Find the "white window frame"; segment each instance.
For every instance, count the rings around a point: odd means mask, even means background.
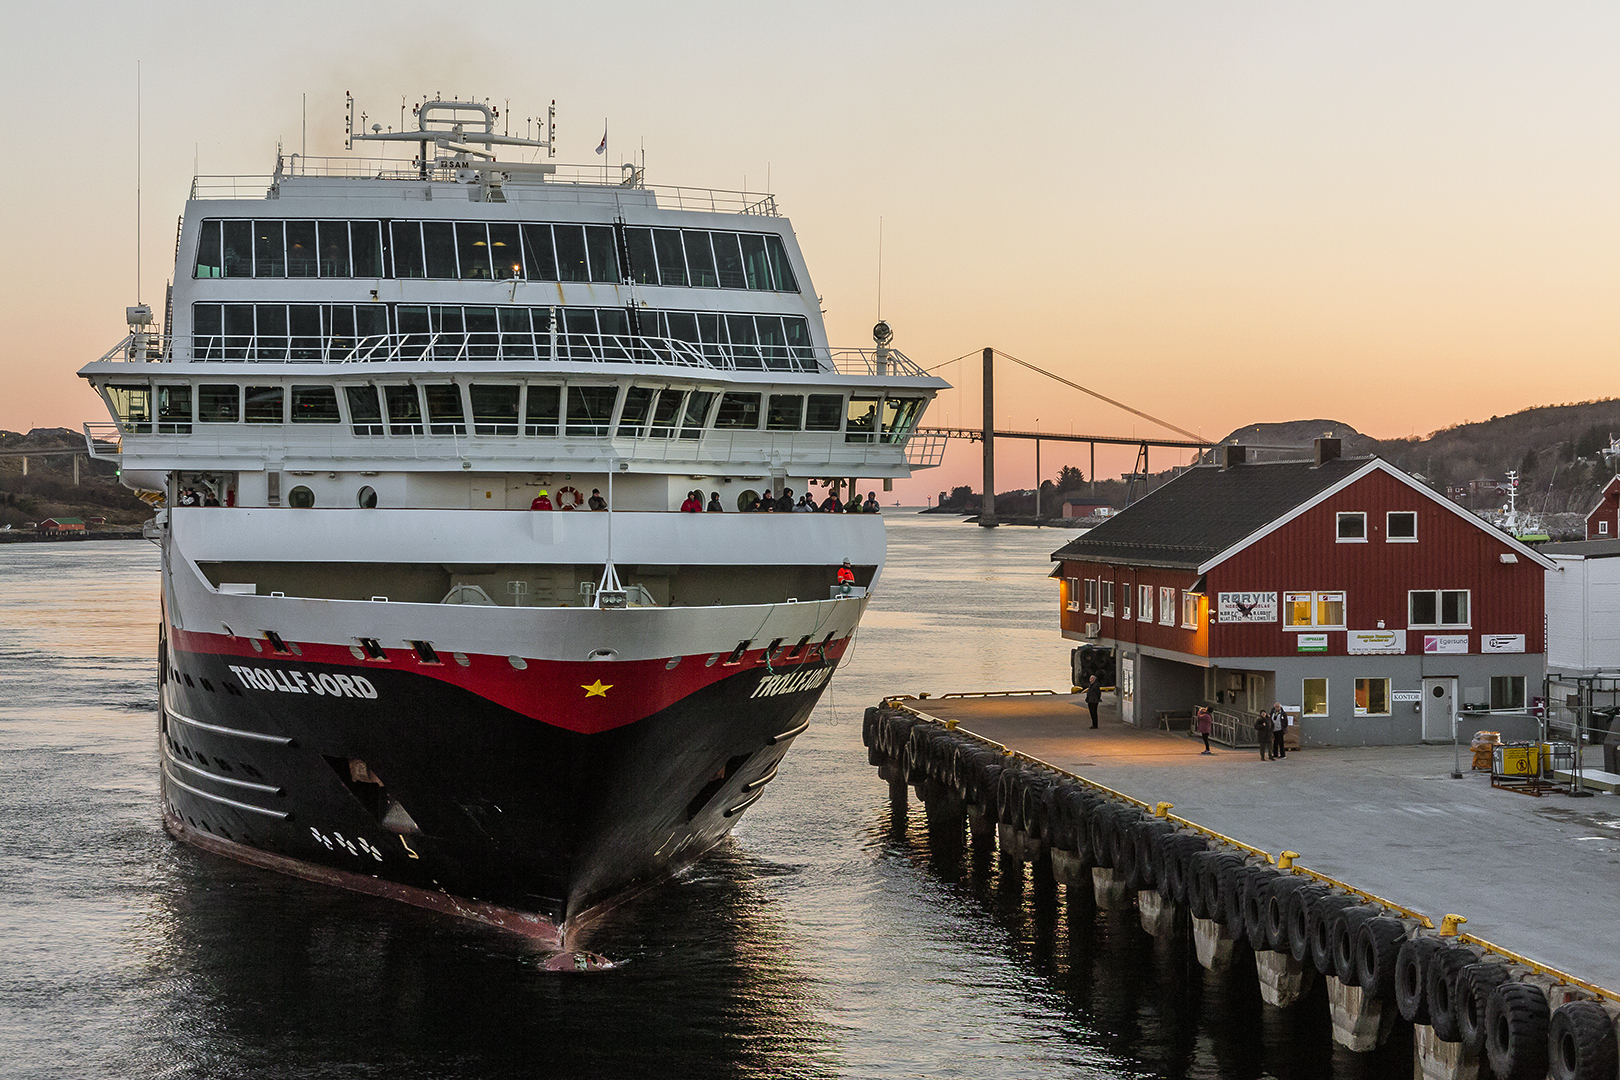
[[[1176,617],[1175,602],[1177,589],[1170,587],[1160,586],[1159,591],[1159,624],[1165,626],[1174,626]]]
[[[1144,584],[1139,586],[1139,608],[1137,616],[1139,621],[1152,622],[1154,617],[1153,596],[1153,586]]]
[[[1132,616],[1132,590],[1129,585],[1121,583],[1119,590],[1120,611],[1118,617],[1123,620],[1130,620]]]
[[[1100,606],[1102,615],[1112,617],[1115,612],[1115,601],[1116,585],[1114,581],[1105,579],[1100,582],[1101,601]]]
[[[1598,535],[1605,536],[1609,534],[1609,522],[1605,519],[1600,519],[1597,524],[1598,526]]]
[[[1330,683],[1327,677],[1302,678],[1301,687],[1301,717],[1314,716],[1328,716],[1328,708]],[[1322,686],[1321,707],[1319,711],[1307,711],[1308,703],[1308,697],[1306,693],[1306,686],[1313,682],[1320,682]]]
[[[1367,512],[1356,511],[1358,512],[1337,512],[1336,517],[1336,543],[1368,543],[1367,526]],[[1345,537],[1344,532],[1344,523],[1349,519],[1360,519],[1361,536]]]
[[[1183,590],[1181,608],[1181,626],[1186,629],[1197,629],[1198,625],[1199,599],[1199,594]]]
[[[1347,593],[1343,590],[1300,591],[1283,592],[1280,616],[1285,631],[1298,631],[1345,630],[1348,624]],[[1309,622],[1291,623],[1288,620],[1297,598],[1308,598]],[[1331,623],[1322,621],[1320,616],[1322,604],[1336,599],[1340,605],[1342,617],[1340,621]]]
[[[1066,577],[1065,582],[1068,590],[1067,611],[1080,611],[1080,596],[1081,592],[1080,579],[1076,577]]]
[[[1430,629],[1470,629],[1473,610],[1470,589],[1432,589],[1430,590],[1408,590],[1408,627]],[[1462,622],[1450,623],[1443,621],[1444,599],[1445,594],[1460,594],[1466,598],[1467,616]],[[1413,598],[1417,595],[1429,595],[1434,597],[1436,622],[1418,622],[1413,617]]]
[[[1370,684],[1381,682],[1384,686],[1384,711],[1380,712],[1371,711],[1370,707],[1364,707],[1353,702],[1353,712],[1356,717],[1379,717],[1392,715],[1391,682],[1389,678],[1368,677],[1355,679],[1357,692],[1361,689],[1361,684],[1369,684],[1368,699],[1370,704],[1371,698]]]
[[[1386,518],[1385,543],[1418,543],[1417,526],[1417,511],[1387,511]],[[1396,537],[1391,527],[1392,518],[1399,516],[1410,516],[1412,520],[1412,535]]]
[[[1084,602],[1083,611],[1088,614],[1095,614],[1099,611],[1098,598],[1098,591],[1099,578],[1088,578],[1084,579]]]

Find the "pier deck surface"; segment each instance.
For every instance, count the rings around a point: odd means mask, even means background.
[[[1262,761],[1258,751],[1221,748],[1204,757],[1201,741],[1183,732],[1141,730],[1121,722],[1105,700],[1098,730],[1092,730],[1080,695],[925,699],[904,702],[940,719],[956,719],[964,729],[1142,801],[1174,803],[1174,814],[1270,853],[1297,851],[1304,866],[1429,916],[1437,926],[1446,912],[1467,916],[1464,931],[1610,990],[1620,991],[1620,953],[1611,936],[1620,875],[1620,798],[1609,793],[1579,800],[1559,793],[1535,797],[1491,787],[1488,773],[1471,771],[1468,746],[1461,747],[1462,780],[1454,780],[1452,746],[1325,748],[1291,751],[1280,761]],[[1600,747],[1588,747],[1583,763],[1600,769]]]

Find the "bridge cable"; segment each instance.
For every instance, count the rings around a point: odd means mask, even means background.
[[[1047,370],[997,349],[993,349],[995,354],[1031,370],[1078,390],[1139,417],[1183,435],[1190,439],[1210,445],[1214,444],[1199,435],[1115,400]]]

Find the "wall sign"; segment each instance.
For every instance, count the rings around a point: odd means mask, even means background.
[[[1393,691],[1391,695],[1391,701],[1398,703],[1413,703],[1421,701],[1422,696],[1420,691]]]
[[[1302,653],[1307,652],[1325,652],[1327,648],[1327,641],[1328,635],[1324,633],[1305,633],[1297,635],[1297,651]]]
[[[1347,651],[1352,654],[1363,654],[1386,653],[1403,654],[1406,650],[1406,630],[1384,630],[1347,631]]]
[[[1274,592],[1222,592],[1218,594],[1218,621],[1222,623],[1274,623],[1278,621],[1278,593]]]
[[[1522,653],[1526,651],[1526,637],[1522,634],[1513,635],[1505,634],[1486,634],[1481,637],[1481,652],[1486,653]]]
[[[1466,654],[1469,650],[1469,635],[1465,634],[1458,635],[1424,635],[1424,653],[1429,654]]]

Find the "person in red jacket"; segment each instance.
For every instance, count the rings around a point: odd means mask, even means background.
[[[846,557],[837,572],[837,582],[839,590],[842,594],[848,594],[856,579],[849,561]]]
[[[541,489],[536,497],[531,503],[531,510],[540,510],[549,511],[554,508],[549,498],[549,492],[545,489]]]

